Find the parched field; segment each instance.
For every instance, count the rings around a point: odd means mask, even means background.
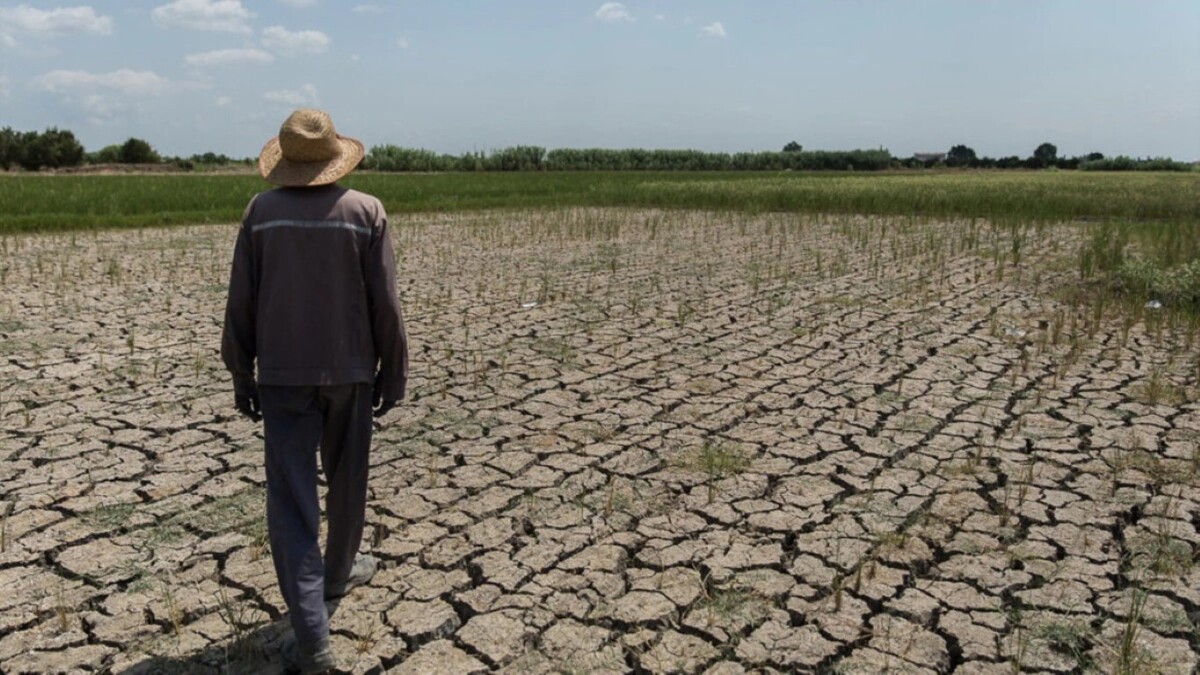
[[[1195,332],[1156,313],[1119,314],[1069,299],[1081,232],[1074,226],[995,227],[976,221],[579,209],[395,218],[401,297],[412,338],[412,397],[377,429],[365,546],[384,562],[375,580],[338,603],[332,620],[336,648],[349,670],[411,673],[836,672],[1193,672],[1200,647],[1200,377]],[[5,238],[0,319],[0,671],[273,672],[286,623],[265,539],[260,429],[236,415],[217,351],[235,225]]]

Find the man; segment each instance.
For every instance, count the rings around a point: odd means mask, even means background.
[[[235,247],[221,352],[226,366],[232,373],[237,411],[264,424],[268,532],[273,561],[295,635],[283,645],[285,663],[304,672],[322,672],[334,667],[325,602],[371,580],[378,564],[370,556],[358,555],[364,524],[372,417],[382,417],[404,397],[407,372],[407,342],[396,290],[394,255],[383,207],[376,198],[335,184],[361,161],[364,153],[361,142],[337,134],[328,114],[315,110],[297,110],[283,123],[279,135],[266,143],[258,159],[259,174],[279,188],[256,195],[246,208]],[[316,459],[317,448],[328,487],[325,503],[328,526],[323,558],[318,540],[319,518]]]

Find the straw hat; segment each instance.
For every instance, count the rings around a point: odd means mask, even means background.
[[[258,158],[258,171],[263,178],[276,185],[292,187],[325,185],[334,182],[354,169],[364,157],[364,146],[360,141],[337,134],[330,116],[323,111],[312,109],[297,109],[285,120],[278,135],[265,144]]]

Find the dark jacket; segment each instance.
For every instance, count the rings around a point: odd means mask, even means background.
[[[375,197],[335,185],[307,188],[280,188],[256,195],[247,206],[235,247],[221,349],[222,357],[237,386],[253,385],[256,359],[259,385],[324,385],[373,382],[378,366],[378,390],[384,400],[400,400],[404,396],[407,374],[407,339],[396,291],[395,261],[384,209]]]

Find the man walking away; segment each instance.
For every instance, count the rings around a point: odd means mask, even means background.
[[[273,561],[295,635],[282,645],[285,664],[306,673],[323,672],[336,666],[329,644],[329,619],[325,602],[371,580],[378,564],[372,557],[358,554],[364,526],[372,416],[382,416],[404,397],[407,372],[406,336],[396,291],[394,255],[383,207],[376,198],[335,184],[361,161],[365,150],[359,141],[338,135],[328,114],[315,110],[297,110],[283,123],[279,135],[266,143],[258,159],[259,174],[279,188],[256,195],[246,208],[234,251],[221,354],[232,375],[237,411],[264,424],[268,532]],[[325,503],[328,525],[323,558],[318,540],[317,450],[328,487]]]

